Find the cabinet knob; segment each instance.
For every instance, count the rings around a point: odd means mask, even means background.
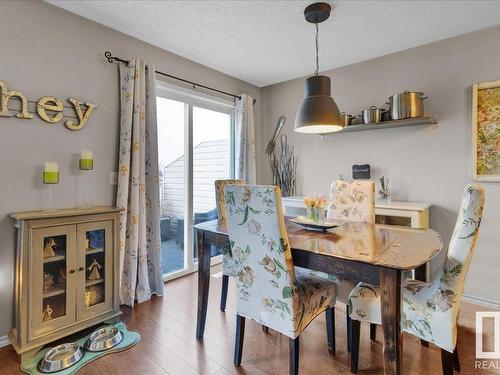
[[[84,270],[84,267],[79,267],[78,270],[80,272]]]
[[[72,273],[70,274],[75,273],[75,270],[74,269],[70,270],[69,273]]]

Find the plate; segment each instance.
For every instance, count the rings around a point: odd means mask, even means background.
[[[111,326],[100,328],[91,333],[89,337],[84,346],[87,351],[92,352],[96,352],[108,350],[114,347],[119,344],[123,340],[123,336],[122,332],[115,327]]]
[[[79,362],[83,356],[83,352],[82,348],[78,345],[74,343],[65,343],[57,346],[49,350],[41,360],[38,365],[38,370],[43,373],[52,373],[60,371],[68,368]]]
[[[315,223],[310,221],[303,216],[299,216],[299,217],[288,219],[292,222],[300,225],[304,227],[305,229],[310,230],[326,232],[329,229],[334,228],[339,226],[339,223],[335,222],[324,221],[323,223]]]

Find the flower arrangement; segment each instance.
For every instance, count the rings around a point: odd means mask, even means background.
[[[307,219],[314,223],[320,223],[324,220],[324,216],[326,205],[327,207],[328,201],[323,197],[314,195],[312,196],[304,198],[304,202],[307,208]]]

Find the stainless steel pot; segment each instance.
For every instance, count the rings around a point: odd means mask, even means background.
[[[345,112],[341,112],[341,116],[342,122],[344,126],[348,126],[352,124],[352,120],[356,117],[350,114],[346,114]]]
[[[392,120],[398,120],[402,119],[424,117],[424,107],[423,100],[427,98],[423,93],[419,92],[413,92],[405,91],[402,93],[396,94],[390,97],[387,103],[390,107],[390,114]]]
[[[358,116],[362,118],[363,125],[364,124],[376,123],[381,122],[382,118],[382,113],[387,112],[383,109],[375,106],[371,106],[368,110],[365,110],[361,111],[361,115]]]

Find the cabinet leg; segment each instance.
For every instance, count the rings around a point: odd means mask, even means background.
[[[22,362],[28,359],[30,359],[34,357],[44,346],[42,345],[37,347],[22,353],[22,354],[19,355],[19,359],[21,363]]]

